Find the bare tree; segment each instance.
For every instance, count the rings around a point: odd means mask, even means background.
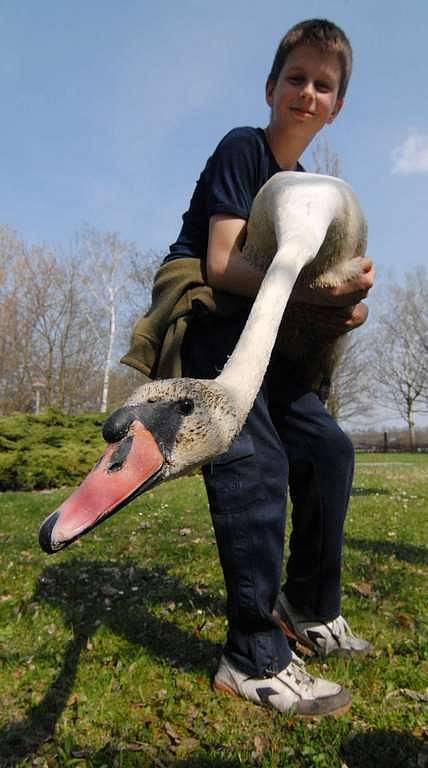
[[[153,276],[161,257],[155,254],[140,255],[133,244],[122,241],[117,234],[99,232],[90,228],[85,229],[71,254],[64,254],[60,249],[46,246],[27,247],[9,227],[0,225],[0,413],[9,413],[14,410],[32,410],[38,392],[43,405],[55,406],[70,412],[86,409],[107,409],[112,372],[115,368],[115,345],[120,341],[123,349],[130,334],[133,317],[147,308]],[[129,372],[116,371],[113,377],[114,383],[113,401],[119,401],[121,390],[133,389]]]
[[[81,279],[85,289],[85,320],[92,328],[97,337],[97,342],[103,354],[102,383],[100,402],[100,412],[107,412],[111,373],[114,360],[115,345],[117,341],[119,325],[130,324],[129,317],[132,311],[133,303],[132,294],[135,288],[132,262],[137,250],[134,244],[121,240],[116,232],[100,232],[93,228],[87,228],[80,234],[79,253],[83,269]]]
[[[91,329],[84,321],[78,280],[81,269],[75,259],[64,256],[59,250],[45,246],[28,248],[6,228],[0,228],[0,413],[9,413],[14,410],[32,410],[38,392],[43,405],[55,406],[68,411],[78,410],[82,407],[94,407],[94,399],[91,388],[99,370],[100,356]]]
[[[134,293],[137,300],[137,312],[145,312],[150,303],[152,287],[155,275],[161,264],[165,255],[157,251],[150,250],[143,254],[139,253],[135,253],[131,258],[131,269],[130,274],[131,280],[137,284],[138,290]]]
[[[397,288],[397,300],[406,302],[406,310],[409,326],[412,330],[420,346],[422,353],[428,354],[428,273],[425,266],[417,266],[414,272],[405,274],[405,283],[404,288]]]
[[[428,309],[424,292],[420,290],[419,269],[413,274],[405,275],[404,286],[391,283],[386,288],[384,301],[375,326],[372,337],[371,372],[377,386],[374,392],[375,399],[382,405],[398,413],[407,423],[410,450],[415,450],[415,426],[416,414],[427,411],[428,373],[428,357],[426,353],[426,329],[428,322]]]
[[[134,323],[149,309],[151,302],[152,290],[155,276],[164,258],[164,254],[157,251],[150,250],[146,252],[136,252],[131,258],[131,267],[129,276],[132,289],[129,299],[129,307],[130,313],[128,322],[121,325],[121,334],[118,340],[123,348],[127,348]]]
[[[312,172],[324,174],[336,177],[341,177],[341,165],[339,156],[331,147],[327,138],[323,137],[318,139],[312,152],[312,159],[313,165]]]
[[[24,250],[24,244],[18,237],[17,233],[10,226],[2,224],[0,228],[0,295],[3,295],[3,290],[8,287],[9,282],[8,278],[10,274],[10,269],[22,254]]]
[[[49,247],[33,247],[28,251],[21,265],[23,283],[25,287],[25,293],[21,299],[20,306],[21,316],[26,319],[26,326],[31,336],[32,345],[30,361],[31,379],[44,384],[44,400],[46,404],[66,410],[79,410],[79,403],[86,380],[99,365],[93,331],[83,322],[81,293],[79,289],[80,266],[74,257],[66,257]]]
[[[41,247],[34,247],[28,253],[23,261],[22,268],[26,286],[27,300],[21,311],[26,315],[33,339],[32,372],[36,379],[45,383],[46,399],[49,406],[57,403],[59,384],[57,375],[59,370],[63,369],[63,360],[58,360],[59,353],[66,343],[68,332],[68,318],[70,311],[69,303],[72,298],[72,291],[68,292],[63,280],[63,270],[52,250]]]
[[[31,342],[31,328],[28,328],[27,319],[21,312],[22,300],[25,295],[22,266],[25,258],[25,246],[12,229],[6,226],[0,226],[0,413],[9,413],[14,410],[31,408],[32,390],[30,372]]]
[[[338,421],[349,421],[358,418],[363,414],[367,416],[373,408],[370,390],[367,386],[367,378],[369,370],[367,334],[362,331],[357,334],[352,333],[343,337],[338,343],[336,348],[333,372],[331,378],[329,394],[326,405],[333,418]]]

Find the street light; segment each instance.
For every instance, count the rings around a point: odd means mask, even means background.
[[[40,414],[40,393],[42,389],[46,388],[46,386],[44,382],[40,381],[33,381],[32,386],[35,391],[35,414],[38,415]]]

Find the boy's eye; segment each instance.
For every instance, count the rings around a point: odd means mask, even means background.
[[[316,82],[315,84],[316,90],[322,93],[327,93],[331,91],[332,89],[330,85],[328,83],[324,82]]]

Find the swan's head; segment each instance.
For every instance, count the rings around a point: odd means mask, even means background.
[[[226,450],[240,429],[240,417],[231,397],[216,380],[173,379],[146,384],[139,388],[124,405],[109,417],[103,426],[103,435],[108,445],[105,451],[84,481],[61,506],[45,519],[40,529],[39,539],[41,547],[48,553],[57,552],[93,528],[137,496],[161,481],[186,473]]]

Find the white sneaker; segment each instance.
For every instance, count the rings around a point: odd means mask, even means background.
[[[240,671],[223,655],[213,683],[215,689],[276,709],[283,713],[294,714],[300,717],[318,717],[324,715],[339,715],[348,711],[351,704],[351,695],[346,689],[337,684],[310,676],[306,671],[304,663],[293,653],[291,662],[287,667],[277,674],[267,678],[253,678]]]
[[[329,622],[323,622],[318,619],[310,619],[306,613],[300,612],[290,604],[285,594],[281,591],[278,596],[273,613],[275,619],[287,637],[297,639],[299,643],[323,657],[333,653],[348,656],[365,656],[373,650],[369,642],[354,635],[344,618],[340,616]]]

